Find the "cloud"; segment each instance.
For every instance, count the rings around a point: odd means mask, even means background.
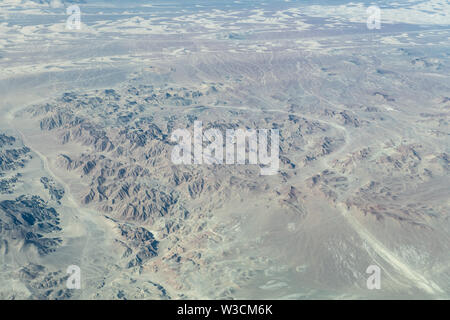
[[[443,0],[429,0],[410,4],[399,7],[389,6],[384,7],[380,5],[381,11],[381,17],[382,23],[401,23],[427,25],[450,25],[450,2]],[[367,18],[366,5],[362,3],[350,3],[346,5],[315,5],[302,7],[301,12],[309,16],[342,19],[352,22],[359,23],[366,23]]]

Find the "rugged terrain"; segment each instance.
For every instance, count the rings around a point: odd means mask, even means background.
[[[79,35],[53,28],[59,44],[28,42],[4,49],[5,55],[0,61],[5,68],[0,84],[2,95],[0,137],[0,298],[74,299],[85,298],[127,299],[240,298],[286,299],[337,298],[449,298],[450,288],[449,144],[450,82],[448,23],[418,25],[388,10],[390,23],[375,32],[367,29],[364,21],[350,21],[346,15],[331,17],[314,5],[302,11],[276,3],[267,8],[239,8],[176,14],[158,13],[162,19],[127,17],[110,21],[90,21]],[[276,176],[260,176],[260,165],[174,165],[171,160],[173,130],[184,128],[193,130],[194,121],[202,121],[204,129],[278,129],[280,133],[280,169]],[[67,266],[79,265],[82,272],[82,290],[70,290],[65,287]],[[366,268],[373,264],[382,268],[381,290],[368,290]],[[13,60],[13,50],[23,50],[22,63]],[[27,57],[26,47],[30,43],[35,55]]]

